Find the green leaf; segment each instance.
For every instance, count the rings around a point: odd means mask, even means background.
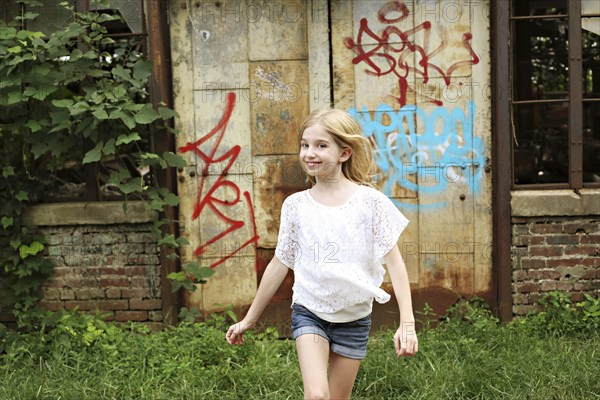
[[[18,103],[22,101],[23,101],[23,96],[21,91],[15,91],[8,93],[8,95],[7,104],[10,105]]]
[[[135,121],[139,124],[149,124],[153,122],[161,116],[155,111],[151,104],[145,104],[142,109],[137,112],[134,117]]]
[[[103,142],[98,142],[94,148],[86,153],[83,160],[83,164],[95,162],[99,161],[101,159],[102,151],[104,144]]]
[[[113,172],[112,172],[108,180],[109,183],[114,185],[118,185],[124,180],[130,177],[130,173],[126,170],[121,170]]]
[[[123,80],[127,81],[131,79],[131,75],[130,70],[124,68],[120,65],[118,65],[111,70],[112,75],[116,78],[119,78]]]
[[[71,53],[69,57],[69,61],[74,62],[72,61],[76,61],[81,58],[82,58],[83,54],[81,50],[76,48]]]
[[[180,246],[187,245],[191,244],[190,243],[187,239],[187,238],[182,236],[178,238],[177,237],[176,241]]]
[[[34,133],[40,131],[42,127],[37,120],[30,120],[24,125],[26,126],[30,129],[32,133]]]
[[[103,151],[103,153],[107,155],[111,155],[115,153],[115,140],[116,139],[112,138],[108,140],[104,146]]]
[[[170,234],[166,235],[157,242],[157,246],[163,246],[163,245],[174,248],[177,248],[178,246],[173,234]]]
[[[121,114],[119,117],[127,127],[129,129],[134,129],[136,126],[135,118],[128,113],[126,112],[121,112]]]
[[[163,200],[165,204],[172,206],[176,206],[179,204],[179,200],[178,196],[172,193],[168,193],[164,198]]]
[[[53,100],[52,103],[55,107],[62,108],[70,108],[74,103],[74,101],[70,99],[62,99],[60,100]]]
[[[102,108],[103,109],[98,109],[93,112],[92,115],[94,115],[97,119],[102,120],[110,119],[106,111]]]
[[[15,46],[8,48],[8,52],[13,54],[20,53],[22,50],[21,46],[17,45],[18,46]]]
[[[35,255],[44,249],[44,247],[40,242],[36,241],[33,241],[29,246],[24,244],[20,246],[19,247],[20,258],[24,259],[31,255]]]
[[[3,216],[1,220],[1,223],[4,229],[6,229],[11,226],[13,225],[14,219],[11,217]]]
[[[134,65],[133,70],[133,76],[136,81],[145,83],[147,79],[151,76],[152,72],[152,63],[149,61],[139,59]]]
[[[15,170],[13,166],[5,166],[7,167],[3,167],[2,174],[5,177],[14,176],[15,174]]]
[[[163,158],[166,162],[168,166],[178,168],[182,168],[187,166],[187,164],[185,160],[181,155],[170,152],[164,152],[162,156]]]
[[[125,135],[126,134],[119,135],[116,141],[116,146],[118,146],[122,144],[128,144],[137,141],[141,140],[141,139],[140,135],[136,132],[132,132],[131,134]]]
[[[212,269],[207,267],[201,267],[198,263],[194,262],[187,262],[182,268],[187,271],[194,279],[202,283],[208,278],[216,272]]]
[[[138,191],[142,191],[143,189],[143,181],[141,177],[135,177],[137,178],[133,178],[130,182],[123,184],[119,184],[118,187],[124,194],[129,194]]]
[[[5,27],[7,26],[0,28],[0,40],[7,40],[11,39],[15,37],[17,33],[16,29],[12,27]]]
[[[159,107],[158,110],[159,114],[160,114],[162,119],[165,120],[167,120],[171,118],[175,118],[178,117],[178,113],[175,111],[169,108],[163,107]]]
[[[24,191],[19,191],[15,196],[15,198],[19,201],[25,201],[29,199],[28,193]]]

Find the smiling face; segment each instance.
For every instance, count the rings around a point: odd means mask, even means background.
[[[352,151],[348,148],[342,148],[337,144],[331,134],[325,131],[320,125],[316,124],[305,129],[302,135],[299,155],[302,166],[309,175],[314,177],[317,182],[330,182],[339,180],[341,172],[342,163],[350,157]]]

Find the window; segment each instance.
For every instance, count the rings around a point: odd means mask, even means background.
[[[125,166],[132,176],[143,176],[147,183],[153,179],[149,169],[140,169],[127,153],[110,159],[90,164],[83,165],[79,162],[67,159],[59,166],[52,169],[48,191],[42,200],[48,202],[114,200],[122,197],[108,182],[108,177],[116,168]],[[112,68],[114,63],[135,61],[146,56],[148,45],[147,41],[146,18],[144,14],[144,0],[105,0],[101,2],[93,0],[67,0],[66,3],[79,13],[89,10],[100,10],[104,13],[120,16],[120,20],[110,21],[105,24],[109,36],[115,42],[106,45],[101,49],[112,56],[106,58],[106,69]],[[28,6],[13,2],[3,2],[0,6],[0,18],[7,20],[22,13],[31,12],[39,14],[38,18],[26,22],[23,28],[34,31],[40,31],[47,34],[63,28],[68,25],[72,17],[71,12],[64,7],[65,0],[42,0],[41,6]],[[150,147],[150,132],[139,132],[144,140],[140,144],[139,150],[146,150]],[[147,102],[149,94],[147,90],[142,95]],[[82,142],[82,151],[89,151]],[[81,91],[79,87],[70,88],[74,91]],[[139,149],[132,147],[132,152]]]
[[[519,0],[511,2],[510,21],[512,58],[510,63],[512,84],[511,100],[513,136],[513,184],[514,188],[567,188],[600,187],[600,2],[584,0]]]

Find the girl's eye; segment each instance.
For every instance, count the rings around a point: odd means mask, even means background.
[[[308,144],[301,144],[301,148],[308,148]]]

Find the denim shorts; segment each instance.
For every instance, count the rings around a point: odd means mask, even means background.
[[[295,303],[292,307],[292,336],[295,341],[300,336],[306,334],[315,334],[324,338],[329,342],[331,351],[342,356],[353,359],[362,359],[366,356],[368,337],[371,325],[371,314],[365,317],[354,321],[342,323],[334,323],[323,320],[301,305]]]

